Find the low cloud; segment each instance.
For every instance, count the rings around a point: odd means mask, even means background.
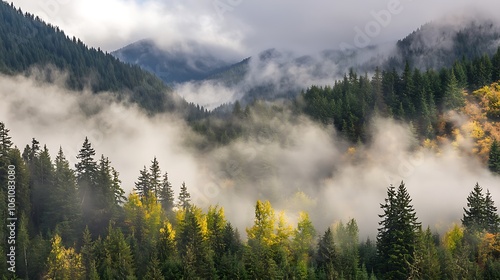
[[[338,220],[354,218],[358,221],[362,236],[375,236],[381,211],[379,205],[384,201],[387,187],[391,184],[396,186],[404,179],[420,221],[424,224],[443,231],[453,222],[459,222],[466,204],[466,198],[476,182],[491,191],[494,199],[500,201],[500,191],[494,188],[500,183],[499,178],[490,174],[478,160],[451,146],[443,145],[440,153],[419,148],[408,126],[392,120],[376,119],[371,124],[372,142],[365,145],[351,146],[330,126],[326,127],[286,111],[274,111],[271,107],[261,104],[254,108],[249,120],[241,122],[248,134],[228,145],[204,150],[196,148],[204,139],[191,131],[190,127],[176,116],[164,114],[150,117],[134,105],[115,102],[110,92],[94,95],[87,91],[75,92],[64,89],[60,84],[43,84],[33,78],[21,76],[0,76],[0,118],[10,130],[14,142],[22,148],[34,137],[49,148],[54,157],[60,144],[73,165],[85,136],[89,137],[97,153],[107,155],[120,174],[125,191],[131,191],[140,169],[156,156],[161,164],[162,171],[168,171],[176,191],[185,180],[195,203],[203,207],[213,203],[225,206],[228,219],[242,230],[252,223],[256,199],[270,200],[275,208],[288,210],[292,218],[299,210],[308,210],[319,232]]]

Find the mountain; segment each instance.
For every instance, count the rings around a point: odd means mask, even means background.
[[[459,24],[447,21],[433,22],[424,25],[401,40],[397,42],[397,49],[388,62],[387,67],[395,67],[402,70],[406,60],[412,65],[423,70],[428,69],[438,69],[451,66],[454,62],[463,58],[468,59],[472,59],[486,54],[492,56],[500,45],[500,27],[491,20],[470,20],[465,23]]]
[[[168,84],[172,84],[205,79],[212,75],[214,75],[227,69],[232,63],[216,57],[206,50],[199,44],[195,42],[190,42],[183,44],[178,44],[171,47],[167,50],[161,48],[152,40],[146,39],[131,44],[111,53],[115,57],[124,62],[137,65],[146,70],[154,74]]]
[[[166,86],[159,78],[135,65],[121,62],[110,54],[94,48],[90,48],[77,38],[70,38],[59,28],[46,23],[36,16],[26,13],[5,2],[0,2],[0,9],[0,69],[0,73],[11,75],[27,73],[36,66],[47,70],[45,80],[50,81],[54,78],[52,68],[67,74],[67,87],[74,90],[90,89],[95,93],[107,91],[116,93],[118,99],[124,99],[138,104],[151,113],[167,111],[179,111],[191,115],[199,115],[198,109],[174,94],[171,88]]]

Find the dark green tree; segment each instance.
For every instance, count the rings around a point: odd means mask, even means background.
[[[143,169],[143,170],[140,171],[140,177],[139,175],[138,180],[135,184],[135,190],[142,200],[147,200],[151,192],[151,186],[150,184],[151,180],[151,176],[146,167],[145,165]]]
[[[161,187],[162,180],[160,167],[156,157],[154,157],[154,158],[151,165],[149,169],[150,183],[150,190],[158,201],[159,198]]]
[[[497,208],[491,196],[491,194],[489,190],[487,190],[485,197],[485,218],[486,230],[490,233],[494,233],[494,234],[498,233],[500,224],[500,218],[497,212]]]
[[[499,141],[494,140],[491,146],[489,154],[488,165],[489,170],[494,173],[500,175],[500,146],[498,142]]]
[[[174,192],[171,184],[169,181],[167,172],[165,172],[162,182],[160,186],[159,195],[159,201],[162,205],[162,209],[169,215],[172,213],[174,205]]]
[[[407,279],[410,272],[410,267],[413,263],[414,251],[416,239],[416,233],[420,225],[417,221],[416,213],[411,204],[411,198],[407,191],[404,183],[402,182],[397,190],[392,186],[388,187],[387,196],[384,204],[381,204],[384,213],[378,216],[383,220],[378,224],[381,226],[378,231],[377,240],[377,250],[379,261],[379,271],[384,277],[384,279]]]
[[[183,209],[185,210],[189,208],[191,204],[191,198],[190,194],[187,189],[185,182],[183,182],[181,186],[181,187],[178,199],[178,205],[177,205],[179,209]]]
[[[481,231],[487,228],[486,223],[485,215],[486,207],[486,201],[481,188],[477,182],[474,188],[467,198],[467,205],[468,209],[464,208],[464,212],[463,216],[462,221],[463,226],[470,232]]]
[[[337,279],[338,274],[335,270],[335,267],[337,267],[337,259],[336,246],[334,240],[333,233],[330,226],[321,237],[318,243],[318,247],[315,259],[316,264],[316,268],[318,271],[318,275],[325,279]]]
[[[97,170],[97,162],[94,160],[95,152],[88,138],[86,137],[77,157],[79,162],[75,165],[79,199],[79,202],[82,209],[84,223],[90,226],[89,224],[92,218],[92,212],[96,205],[97,201],[95,201],[96,192]]]

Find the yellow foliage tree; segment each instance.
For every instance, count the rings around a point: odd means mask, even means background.
[[[444,247],[448,250],[453,253],[461,243],[464,235],[464,229],[456,224],[455,224],[452,229],[445,233],[443,243]]]
[[[75,252],[74,248],[65,248],[62,244],[60,236],[56,234],[52,240],[52,248],[49,255],[47,263],[48,265],[48,271],[44,279],[53,280],[65,280],[84,279],[84,267],[83,267],[81,255]]]

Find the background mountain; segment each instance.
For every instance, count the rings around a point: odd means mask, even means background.
[[[156,75],[167,84],[180,83],[195,80],[201,80],[224,70],[232,64],[211,54],[199,44],[195,42],[190,42],[183,44],[178,44],[171,47],[167,51],[161,48],[152,40],[146,39],[131,44],[111,53],[114,56],[124,62],[138,65],[142,68]]]
[[[238,100],[245,105],[259,99],[270,100],[295,98],[310,85],[327,85],[339,80],[352,69],[359,73],[374,73],[375,69],[403,71],[406,64],[424,71],[428,69],[438,70],[444,67],[451,67],[457,60],[474,58],[486,54],[492,56],[500,44],[500,35],[499,28],[492,20],[464,20],[455,21],[445,20],[428,23],[397,42],[345,50],[329,49],[310,55],[301,55],[277,49],[268,49],[234,64],[229,63],[217,58],[216,54],[211,54],[201,46],[191,43],[191,53],[179,51],[180,47],[174,47],[168,50],[161,50],[150,40],[140,41],[112,53],[120,60],[135,64],[155,74],[168,84],[181,84],[187,82],[198,84],[209,83],[229,88],[235,97],[234,101]]]

